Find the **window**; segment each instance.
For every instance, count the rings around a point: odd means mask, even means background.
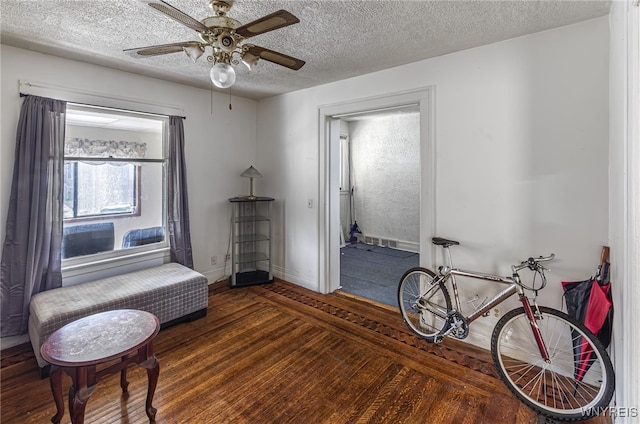
[[[66,259],[91,255],[106,255],[110,257],[129,254],[130,249],[154,243],[166,243],[164,235],[166,216],[165,174],[164,170],[167,118],[119,110],[69,104],[67,108],[65,142],[63,202],[63,231],[62,258]]]
[[[139,199],[137,195],[139,191],[137,187],[140,165],[125,162],[109,163],[90,163],[69,160],[65,162],[64,169],[65,180],[64,185],[64,218],[88,218],[111,215],[134,215],[138,214]],[[104,188],[108,185],[108,190]]]
[[[351,163],[350,152],[350,143],[348,135],[341,135],[339,148],[340,154],[340,166],[339,185],[341,191],[348,191],[351,189],[350,178]]]

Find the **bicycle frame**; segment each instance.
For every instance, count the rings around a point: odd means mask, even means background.
[[[489,274],[480,273],[458,269],[451,269],[442,277],[445,282],[450,276],[456,310],[462,312],[455,276],[467,277],[504,284],[508,284],[508,286],[483,305],[475,309],[470,315],[464,318],[470,323],[486,313],[499,304],[516,293],[526,298],[522,289],[516,282],[513,277],[505,277]]]
[[[513,295],[517,293],[520,301],[530,322],[533,335],[542,357],[548,363],[550,359],[549,354],[538,327],[535,314],[527,297],[520,283],[520,277],[514,267],[512,277],[505,277],[497,275],[462,270],[457,268],[445,267],[440,267],[440,280],[444,284],[450,278],[456,310],[460,313],[462,312],[457,285],[455,277],[457,276],[473,278],[508,285],[505,289],[501,291],[488,301],[482,305],[474,309],[472,313],[465,318],[469,324],[485,314],[498,305]],[[445,247],[449,260],[449,264],[452,264],[449,248]]]

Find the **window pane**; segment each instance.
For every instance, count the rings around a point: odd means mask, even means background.
[[[164,187],[164,166],[160,163],[141,163],[140,178],[141,193],[140,200],[141,206],[139,215],[135,216],[131,216],[117,220],[116,242],[117,248],[128,248],[163,241],[165,232],[163,227],[164,219],[164,210],[163,205],[165,204]]]
[[[90,163],[77,162],[77,217],[94,215],[132,213],[136,212],[136,166],[131,163]]]
[[[75,198],[76,200],[76,171],[77,167],[75,162],[64,162],[64,175],[63,196],[64,200],[63,211],[63,218],[66,219],[75,217],[76,205]]]

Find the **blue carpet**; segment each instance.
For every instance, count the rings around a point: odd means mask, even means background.
[[[390,248],[369,245],[362,243],[357,243],[341,248],[341,272],[340,281],[343,291],[389,305],[398,307],[397,298],[397,289],[401,276],[409,269],[419,265],[419,254]]]

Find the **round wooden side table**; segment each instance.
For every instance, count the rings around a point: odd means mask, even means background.
[[[147,370],[148,384],[146,403],[146,413],[151,422],[155,420],[156,409],[152,406],[152,402],[159,375],[159,362],[153,353],[152,340],[158,333],[160,326],[158,318],[150,313],[138,310],[125,309],[103,312],[85,317],[70,323],[55,331],[45,342],[41,348],[42,357],[51,365],[50,384],[57,411],[51,420],[55,424],[59,424],[64,412],[64,405],[62,391],[62,372],[71,377],[72,383],[69,393],[69,407],[72,424],[84,424],[84,414],[87,401],[95,389],[97,382],[104,376],[121,371],[120,383],[123,393],[127,392],[128,382],[126,377],[127,367],[135,362]]]

